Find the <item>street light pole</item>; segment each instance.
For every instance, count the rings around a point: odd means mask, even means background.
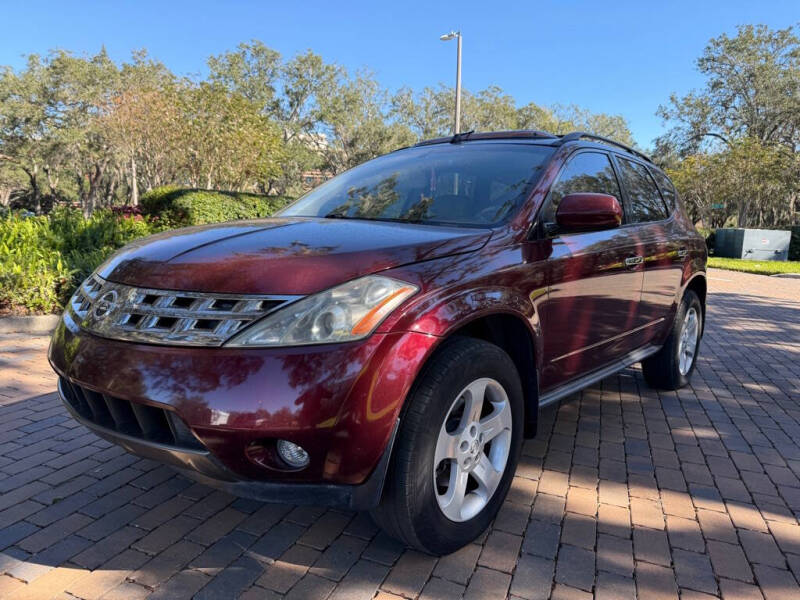
[[[439,37],[443,41],[448,41],[455,38],[457,39],[457,59],[456,78],[455,105],[454,134],[460,133],[461,101],[461,67],[462,45],[462,36],[460,32],[452,31]]]

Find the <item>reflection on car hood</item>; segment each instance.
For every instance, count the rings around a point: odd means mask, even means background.
[[[150,236],[123,248],[100,268],[99,275],[108,280],[135,286],[174,290],[254,294],[310,294],[357,277],[402,265],[475,250],[483,246],[491,236],[490,230],[361,220],[338,220],[298,217],[280,217],[187,228]]]

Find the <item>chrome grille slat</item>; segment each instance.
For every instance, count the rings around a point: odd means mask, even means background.
[[[299,296],[264,296],[191,292],[135,287],[103,280],[94,274],[82,284],[71,300],[69,309],[83,328],[97,335],[115,339],[170,345],[220,346],[235,333],[255,320],[299,298]],[[102,299],[101,305],[105,304],[110,292],[114,299],[105,315],[96,309],[97,299]]]

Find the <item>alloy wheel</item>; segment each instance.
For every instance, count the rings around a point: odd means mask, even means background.
[[[690,370],[692,366],[696,352],[699,339],[699,316],[695,307],[690,307],[686,314],[681,330],[678,354],[679,362],[679,370],[682,376],[686,376]]]
[[[509,457],[512,433],[512,415],[509,398],[503,386],[494,379],[482,378],[474,381],[464,388],[455,398],[441,426],[436,446],[433,469],[434,486],[437,502],[444,515],[452,521],[461,522],[472,519],[486,506],[499,486]]]

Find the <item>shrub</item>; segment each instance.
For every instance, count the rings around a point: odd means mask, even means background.
[[[287,203],[287,199],[253,194],[182,189],[175,187],[160,187],[142,196],[142,209],[100,210],[87,219],[76,209],[58,208],[48,216],[37,217],[19,212],[0,213],[0,311],[53,312],[62,308],[81,281],[117,249],[138,238],[173,227],[269,216]]]
[[[174,186],[164,186],[152,190],[144,194],[141,199],[142,213],[161,220],[173,227],[178,227],[270,216],[289,202],[289,198],[245,193],[178,188]]]
[[[89,218],[84,218],[79,211],[71,209],[58,209],[46,217],[30,217],[12,213],[0,217],[0,309],[18,312],[52,312],[62,308],[77,286],[86,277],[114,251],[133,240],[163,229],[163,225],[147,219],[117,216],[110,211],[98,211]]]
[[[79,211],[62,209],[53,212],[50,216],[51,225],[56,241],[58,249],[73,272],[74,288],[109,256],[116,250],[134,240],[165,229],[164,224],[134,216],[130,217],[119,216],[108,210],[96,211],[90,218],[84,218]]]
[[[60,298],[63,294],[62,290],[69,287],[71,276],[70,270],[63,260],[47,217],[28,217],[11,214],[0,217],[0,308],[16,310],[21,307],[34,312],[50,312],[60,307]]]

